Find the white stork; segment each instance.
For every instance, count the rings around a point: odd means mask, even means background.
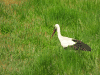
[[[58,37],[59,41],[60,41],[62,46],[63,46],[64,49],[68,47],[68,46],[71,47],[75,47],[73,48],[77,50],[80,49],[86,51],[91,51],[91,48],[86,44],[85,44],[82,42],[78,40],[71,38],[62,36],[60,32],[60,26],[57,24],[55,24],[54,33],[53,31],[52,38],[54,34],[57,29]]]

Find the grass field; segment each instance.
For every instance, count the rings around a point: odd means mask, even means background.
[[[100,0],[1,0],[0,3],[0,75],[100,75]],[[52,39],[51,38],[55,24],[59,24],[61,28],[61,34],[64,36],[77,39],[82,41],[90,46],[92,50],[91,52],[87,51],[74,50],[70,48],[64,49],[63,48],[60,43],[57,36],[56,32]]]

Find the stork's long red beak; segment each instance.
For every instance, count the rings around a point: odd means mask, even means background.
[[[51,37],[52,38],[57,29],[54,29],[53,33]]]

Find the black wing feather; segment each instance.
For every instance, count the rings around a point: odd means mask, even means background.
[[[72,46],[69,47],[73,47],[77,50],[80,49],[86,51],[91,51],[91,48],[86,44],[81,41],[75,39],[71,40],[77,43]]]

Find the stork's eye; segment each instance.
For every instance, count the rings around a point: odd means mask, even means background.
[[[54,29],[57,29],[55,26]]]

